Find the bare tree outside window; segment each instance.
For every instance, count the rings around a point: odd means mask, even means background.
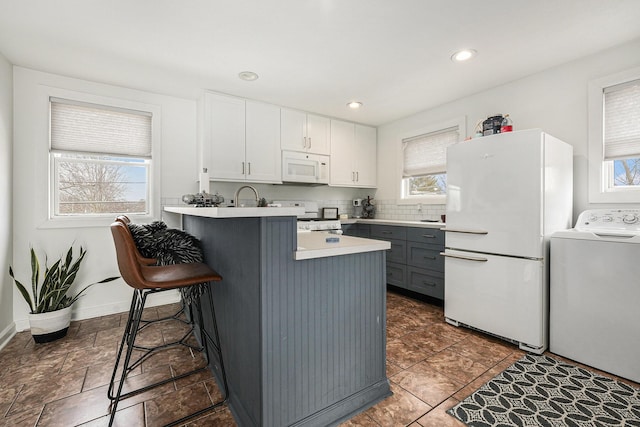
[[[640,185],[640,158],[631,158],[633,159],[618,160],[614,161],[614,186],[636,186]]]
[[[446,194],[446,174],[435,174],[433,175],[429,175],[409,178],[409,195],[413,196],[418,195],[435,195]]]
[[[57,164],[58,177],[59,215],[117,213],[133,213],[146,212],[146,203],[144,197],[135,197],[135,186],[146,183],[132,181],[131,166],[108,163],[96,157],[76,156],[83,161],[67,160],[61,159]]]

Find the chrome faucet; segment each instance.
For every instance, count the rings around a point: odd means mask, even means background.
[[[234,199],[234,204],[235,208],[240,206],[239,201],[239,195],[241,191],[242,190],[246,188],[251,189],[255,195],[256,202],[257,206],[259,205],[260,201],[259,194],[258,196],[258,192],[255,187],[248,185],[246,185],[241,187],[235,192]]]

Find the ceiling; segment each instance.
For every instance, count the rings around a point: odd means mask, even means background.
[[[476,93],[640,37],[640,0],[223,0],[0,0],[0,51],[12,64],[84,79],[191,98],[195,98],[208,89],[372,125],[380,125],[438,105]],[[474,48],[479,54],[467,63],[453,63],[449,57],[461,48]],[[252,83],[238,79],[239,71],[254,71],[261,77]],[[357,99],[365,104],[360,110],[348,110],[346,102]]]

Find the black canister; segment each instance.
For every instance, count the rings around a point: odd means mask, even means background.
[[[492,116],[483,121],[483,136],[491,135],[500,133],[501,126],[503,118],[501,114],[499,115]]]

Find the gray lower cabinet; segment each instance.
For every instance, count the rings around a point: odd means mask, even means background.
[[[370,238],[389,241],[392,247],[387,253],[387,284],[400,287],[438,299],[444,300],[444,258],[440,253],[444,251],[444,232],[438,229],[433,228],[411,227],[399,225],[384,225],[370,224]],[[364,224],[350,224],[354,225],[366,225]]]
[[[362,224],[354,223],[352,224],[342,224],[343,234],[350,236],[366,238],[370,238],[370,226],[367,224]]]

